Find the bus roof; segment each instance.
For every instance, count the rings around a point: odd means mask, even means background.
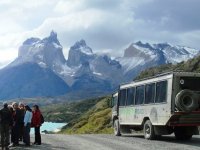
[[[135,84],[138,83],[147,81],[153,79],[151,80],[155,79],[154,80],[158,79],[163,80],[161,79],[169,78],[175,76],[189,76],[196,77],[200,77],[200,73],[189,72],[175,71],[170,71],[172,72],[167,72],[155,75],[156,76],[153,76],[141,79],[135,80],[131,82],[122,84],[121,83],[120,88],[127,87],[129,85]]]

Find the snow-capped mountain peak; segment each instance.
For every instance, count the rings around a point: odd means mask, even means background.
[[[79,51],[88,55],[92,55],[93,53],[91,48],[87,46],[86,42],[84,42],[86,41],[82,39],[82,40],[76,42],[70,49],[71,50],[75,51]]]
[[[78,41],[70,48],[68,58],[68,62],[67,60],[68,65],[72,67],[74,66],[78,66],[91,59],[95,56],[94,55],[91,48],[88,46],[87,45],[85,41],[83,40],[79,40],[81,41]]]
[[[53,30],[50,34],[50,36],[43,39],[42,40],[38,38],[30,38],[23,42],[22,46],[20,46],[18,54],[18,58],[12,63],[8,66],[16,66],[14,65],[22,64],[27,62],[31,62],[39,64],[41,67],[45,67],[49,66],[51,68],[55,68],[55,66],[58,66],[65,63],[66,61],[63,54],[62,49],[62,47],[59,42],[57,38],[57,35]]]
[[[60,46],[61,46],[61,45],[57,38],[57,33],[56,32],[52,30],[49,36],[49,37],[44,38],[42,41],[42,42],[47,43],[54,43]]]

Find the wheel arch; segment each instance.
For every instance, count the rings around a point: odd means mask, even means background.
[[[144,123],[148,120],[150,120],[151,121],[149,117],[145,116],[147,117],[144,117],[141,125],[144,126]]]

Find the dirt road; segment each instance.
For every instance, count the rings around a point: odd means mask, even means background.
[[[174,136],[164,136],[159,139],[160,140],[154,141],[149,141],[144,139],[143,136],[139,135],[128,136],[116,137],[112,135],[58,135],[54,134],[56,135],[42,135],[43,143],[42,145],[36,146],[32,146],[28,148],[25,147],[21,145],[20,147],[12,148],[10,149],[15,150],[29,149],[36,150],[199,150],[200,148],[200,136],[194,136],[192,140],[190,141],[184,142],[175,140]]]

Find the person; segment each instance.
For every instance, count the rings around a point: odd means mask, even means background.
[[[24,125],[24,139],[23,140],[26,146],[30,146],[30,132],[32,117],[32,112],[31,108],[27,105],[25,107]]]
[[[12,118],[12,114],[8,107],[8,104],[6,102],[3,104],[3,108],[0,110],[0,114],[1,122],[0,120],[1,126],[0,130],[1,134],[1,142],[2,150],[4,149],[8,150],[9,149],[8,145],[9,147],[9,143],[10,135],[9,137],[10,131],[9,133],[10,129],[11,125],[12,127],[13,122]]]
[[[11,142],[12,142],[10,146],[11,148],[11,146],[15,147],[13,146],[18,146],[19,144],[19,130],[20,132],[19,127],[21,121],[21,117],[20,113],[21,115],[18,105],[18,103],[14,102],[12,103],[13,111],[13,125],[11,133]]]
[[[41,119],[41,113],[38,105],[34,105],[33,108],[33,112],[32,123],[32,127],[34,127],[35,135],[35,140],[34,144],[39,145],[41,145],[41,137],[40,133]]]
[[[25,111],[25,107],[24,103],[20,102],[19,105],[20,114],[19,129],[19,141],[23,141],[24,129],[24,119]]]

